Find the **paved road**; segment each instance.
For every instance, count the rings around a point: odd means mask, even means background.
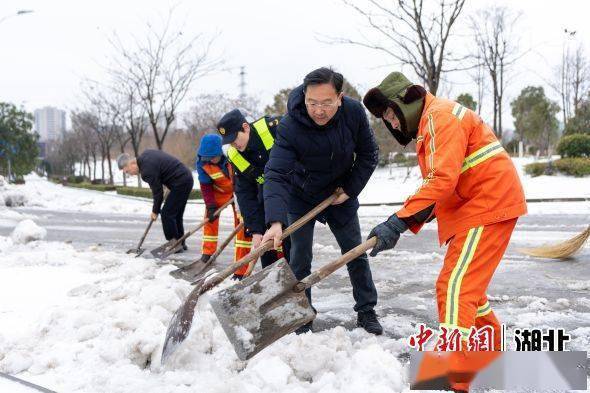
[[[590,326],[590,250],[588,246],[572,261],[548,261],[525,257],[517,251],[520,247],[564,239],[582,231],[588,223],[588,213],[584,211],[572,215],[530,214],[520,220],[504,260],[500,266],[488,291],[492,305],[501,319],[510,326],[560,326],[571,332],[578,328]],[[395,250],[371,260],[372,271],[379,293],[378,312],[386,328],[386,334],[397,339],[415,333],[415,322],[424,322],[436,327],[436,308],[434,298],[434,284],[446,249],[438,247],[435,224],[429,224],[418,236],[404,235]],[[137,215],[60,212],[35,208],[18,208],[19,212],[29,215],[40,225],[48,229],[48,241],[67,241],[81,249],[98,245],[103,249],[124,251],[135,246],[146,225],[146,217]],[[355,316],[352,310],[352,292],[345,268],[319,284],[314,290],[315,306],[320,310],[314,329],[321,330],[340,325],[353,329],[355,325]],[[314,243],[314,268],[337,257],[339,253],[336,243],[328,228],[318,223]],[[361,220],[364,234],[384,219],[392,208],[371,207],[361,209]],[[163,242],[160,224],[154,226],[144,246],[149,250]],[[189,251],[181,257],[188,261],[199,256],[200,233],[189,239]],[[579,335],[573,343],[573,349],[586,350],[590,345],[590,336]],[[222,220],[220,239],[230,232],[230,218],[226,215]],[[220,264],[229,263],[233,253],[230,245],[220,259]],[[8,235],[12,228],[8,226],[0,226],[0,235]],[[186,228],[193,228],[197,220],[188,218]]]

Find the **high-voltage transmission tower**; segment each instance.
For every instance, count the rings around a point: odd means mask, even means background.
[[[245,70],[245,66],[241,66],[239,76],[240,74],[240,82],[239,86],[240,90],[240,99],[244,99],[246,95],[246,83],[245,78],[246,74]]]

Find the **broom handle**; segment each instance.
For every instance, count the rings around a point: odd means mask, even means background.
[[[300,292],[312,286],[343,266],[356,258],[375,246],[378,238],[374,236],[349,251],[336,260],[322,267],[306,277],[296,284],[294,289],[296,292]]]
[[[273,239],[266,241],[250,253],[238,261],[230,265],[218,273],[201,287],[200,293],[207,291],[220,283],[241,267],[260,257],[260,256],[273,247]],[[283,240],[296,231],[332,204],[332,203],[340,194],[340,192],[336,192],[326,199],[283,231],[281,239]]]

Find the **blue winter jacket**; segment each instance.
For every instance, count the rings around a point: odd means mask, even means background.
[[[357,211],[359,205],[357,197],[365,186],[378,163],[378,149],[373,132],[369,125],[366,113],[361,103],[345,96],[338,111],[328,124],[319,127],[309,116],[304,102],[303,85],[292,90],[288,100],[288,113],[279,123],[275,143],[265,168],[265,179],[264,192],[266,225],[280,221],[284,226],[288,225],[286,213],[304,214],[330,195],[339,186],[351,197],[345,203],[329,207],[317,219],[323,223],[327,219],[341,225],[347,224]],[[291,193],[288,185],[292,185]]]

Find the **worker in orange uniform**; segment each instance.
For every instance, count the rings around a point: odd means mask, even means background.
[[[382,251],[394,248],[401,234],[408,229],[417,234],[425,222],[437,218],[440,244],[448,243],[448,249],[436,286],[436,292],[440,327],[460,330],[463,340],[467,340],[471,327],[492,326],[494,334],[493,350],[500,350],[500,325],[490,306],[486,293],[489,283],[506,249],[519,216],[526,214],[527,210],[523,189],[514,165],[489,126],[473,111],[455,102],[434,96],[421,87],[412,83],[402,73],[394,72],[386,77],[379,86],[368,91],[363,101],[371,114],[383,119],[386,126],[398,142],[405,146],[414,139],[423,182],[417,191],[408,198],[401,209],[371,231],[369,237],[376,236],[378,240],[370,255],[374,257]]]
[[[198,151],[196,166],[202,194],[206,207],[206,216],[209,220],[204,226],[201,262],[206,263],[217,248],[219,219],[213,214],[217,209],[233,197],[234,189],[232,181],[233,175],[233,168],[223,153],[222,148],[222,138],[216,134],[207,134],[202,137]],[[243,229],[238,232],[235,241],[235,262],[249,253],[252,243],[251,237],[247,237]],[[238,226],[241,219],[233,202],[232,207],[234,215],[234,227]]]

